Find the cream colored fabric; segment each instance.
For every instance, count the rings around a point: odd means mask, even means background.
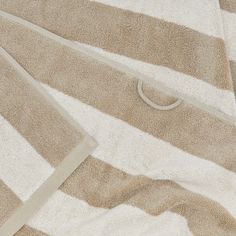
[[[91,1],[87,0],[63,1],[33,1],[21,0],[15,1],[1,0],[0,9],[7,12],[25,19],[67,39],[79,42],[81,47],[97,53],[103,57],[108,58],[117,64],[128,67],[136,72],[146,75],[168,87],[185,97],[199,101],[204,104],[231,115],[236,116],[235,99],[229,63],[225,45],[225,35],[220,8],[218,0],[201,0],[197,2],[192,0],[177,2],[173,0],[151,1],[147,4],[140,0],[135,3],[130,0],[103,0]]]
[[[236,133],[235,102],[233,86],[234,75],[232,55],[234,51],[230,49],[234,43],[231,31],[227,31],[229,19],[226,10],[232,14],[235,5],[229,1],[190,0],[177,3],[173,0],[147,1],[116,0],[76,1],[16,1],[0,0],[0,44],[17,62],[22,71],[42,87],[64,110],[73,119],[82,126],[85,131],[97,141],[99,145],[91,154],[67,179],[15,235],[91,236],[150,235],[180,236],[199,235],[234,236],[236,232]],[[21,115],[21,111],[9,112],[2,110],[10,123],[32,147],[38,145],[36,150],[51,165],[57,165],[58,158],[62,156],[65,148],[69,148],[77,129],[65,129],[56,136],[63,139],[69,132],[68,138],[61,144],[48,136],[49,141],[41,145],[40,137],[31,135],[32,129],[15,125],[17,117]],[[137,85],[141,78],[144,82],[143,91],[152,101],[162,105],[172,104],[179,96],[183,101],[177,108],[167,111],[158,111],[144,103],[138,94]],[[20,92],[29,91],[25,86],[14,86],[13,79],[10,86],[5,85],[2,98],[9,97],[11,101],[4,106],[9,109],[11,104],[18,103],[25,98]],[[8,195],[15,207],[22,203],[17,182],[13,181],[10,187],[3,180],[4,196]],[[12,209],[7,202],[2,209],[11,213]],[[46,123],[58,127],[56,119]],[[48,126],[42,126],[46,130],[40,129],[43,134],[48,130]],[[60,147],[48,149],[54,145],[53,140]],[[32,110],[28,113],[37,121]],[[30,107],[33,99],[26,105]],[[14,141],[20,138],[15,135]],[[17,98],[13,94],[18,92]]]
[[[0,151],[1,155],[0,166],[0,193],[1,199],[0,216],[0,235],[12,235],[25,224],[28,219],[33,215],[48,198],[78,166],[91,152],[95,144],[81,128],[57,105],[38,83],[33,80],[14,60],[5,50],[0,49],[0,98],[1,102],[0,115],[0,128],[1,132],[0,137]]]
[[[220,0],[220,5],[222,9],[222,18],[225,34],[225,40],[226,42],[227,50],[229,57],[231,72],[232,77],[234,85],[234,90],[236,94],[236,43],[235,39],[236,35],[236,5],[235,1],[229,0]]]

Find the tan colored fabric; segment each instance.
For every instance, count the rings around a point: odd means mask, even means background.
[[[49,161],[52,165],[57,166],[82,139],[82,135],[69,123],[65,120],[43,96],[37,92],[38,91],[23,79],[25,78],[20,78],[20,74],[1,57],[0,60],[0,71],[1,75],[0,90],[0,98],[1,104],[0,109],[0,113],[28,140],[41,155]]]
[[[32,228],[28,226],[24,226],[15,234],[13,235],[16,236],[48,236],[48,235],[42,232]]]
[[[154,110],[142,102],[137,93],[137,79],[89,57],[80,54],[76,51],[23,26],[0,17],[0,43],[35,79],[107,114],[196,156],[192,157],[200,165],[202,161],[196,157],[212,161],[208,164],[212,168],[213,162],[228,169],[218,168],[209,180],[215,183],[220,180],[221,172],[231,177],[229,170],[236,171],[236,127],[217,118],[185,102],[174,110],[163,112]],[[232,83],[223,40],[205,35],[185,27],[143,15],[111,7],[85,0],[77,1],[21,1],[13,2],[0,0],[0,8],[30,20],[60,35],[143,61],[164,66],[202,79],[222,89],[232,90]],[[74,214],[73,206],[78,204],[78,208],[83,204],[75,198],[85,201],[84,205],[94,211],[93,207],[111,209],[108,213],[121,204],[146,211],[145,217],[158,216],[168,210],[184,217],[193,235],[206,236],[234,236],[236,232],[236,222],[232,215],[235,208],[230,209],[231,199],[224,195],[224,199],[214,198],[198,183],[191,183],[194,189],[209,198],[190,191],[191,187],[185,189],[173,181],[187,186],[188,179],[172,180],[156,180],[139,175],[133,176],[91,156],[60,186],[65,198],[76,204],[68,207]],[[14,70],[8,70],[2,73],[8,80],[8,84],[4,81],[0,98],[4,99],[9,94],[8,99],[0,111],[39,152],[52,164],[56,165],[55,158],[66,153],[74,144],[74,140],[80,140],[72,126],[64,126],[63,119],[55,118],[48,104],[42,102],[26,84],[18,83],[15,79]],[[23,125],[15,124],[18,113],[28,124],[31,117],[40,127],[41,122],[37,113],[50,114],[41,130],[43,135],[48,135],[43,141],[47,143],[41,146],[40,137],[36,136]],[[161,100],[161,104],[172,103],[173,99],[145,85],[145,94],[155,102]],[[23,93],[32,98],[27,106],[31,110],[16,110],[16,116],[4,108],[15,108],[14,104],[25,104],[26,100],[15,97],[24,98]],[[26,226],[17,233],[21,235],[46,235]],[[48,223],[45,227],[43,218],[33,225],[46,232],[53,232]],[[77,219],[85,217],[87,213],[81,210],[81,215],[71,215],[72,227]],[[55,140],[51,132],[67,138],[68,142],[63,142],[60,138]],[[63,218],[62,210],[58,206],[59,214]],[[54,124],[56,130],[48,131]],[[117,152],[122,151],[124,157],[125,151],[117,148]],[[223,183],[219,188],[227,188]],[[59,132],[57,128],[63,126]],[[53,148],[52,153],[47,150]],[[49,208],[47,213],[51,213]]]
[[[1,179],[0,180],[0,228],[5,222],[14,212],[22,203],[21,201],[12,191],[6,184],[5,185]]]
[[[63,0],[57,1],[28,1],[24,0],[18,1],[0,0],[0,9],[23,18],[66,38],[79,41],[85,43],[119,54],[150,63],[165,66],[177,71],[190,75],[210,83],[220,88],[232,90],[232,86],[225,46],[223,40],[200,33],[187,27],[168,22],[141,14],[131,12],[86,0],[79,0],[67,1]]]
[[[208,199],[184,189],[178,185],[171,181],[153,180],[143,176],[131,176],[99,160],[90,157],[82,164],[78,170],[74,172],[60,188],[64,192],[83,200],[96,207],[113,208],[121,204],[128,204],[142,209],[148,213],[154,215],[158,215],[166,211],[172,211],[182,215],[187,219],[190,229],[194,235],[236,235],[236,221],[222,206]]]
[[[168,112],[159,112],[147,106],[140,98],[137,93],[137,80],[123,73],[95,60],[82,55],[62,45],[35,32],[3,19],[1,32],[5,35],[1,37],[1,42],[24,68],[26,68],[35,79],[47,84],[54,88],[78,99],[110,115],[120,119],[154,136],[164,140],[190,153],[205,159],[210,160],[230,170],[236,171],[235,159],[236,147],[233,142],[236,142],[236,129],[232,125],[225,123],[203,111],[190,105],[185,103],[176,109]],[[37,42],[37,44],[30,44],[23,42],[24,35],[27,35],[28,42]],[[149,92],[145,93],[151,98],[158,92]]]
[[[220,5],[222,9],[232,12],[236,13],[236,1],[234,0],[218,0],[220,1]]]
[[[170,96],[166,94],[161,92],[157,92],[153,87],[146,83],[144,83],[142,84],[143,92],[151,101],[152,101],[157,104],[164,106],[172,104],[175,102],[176,102],[176,98],[172,96]]]
[[[29,219],[48,199],[66,179],[84,160],[89,155],[96,145],[95,141],[71,118],[65,112],[44,90],[4,49],[0,48],[0,113],[3,123],[1,123],[0,130],[4,132],[0,135],[1,145],[0,151],[1,169],[1,176],[0,180],[6,184],[0,187],[0,194],[3,204],[0,208],[0,235],[11,236],[21,228]],[[24,204],[18,204],[16,200],[20,199]],[[13,141],[8,137],[12,134]],[[16,141],[16,147],[13,145]]]
[[[234,91],[236,95],[236,62],[234,61],[230,61],[231,72],[234,85]]]

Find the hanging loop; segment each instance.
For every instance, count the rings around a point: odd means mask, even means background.
[[[143,82],[144,81],[140,80],[138,82],[137,90],[138,88],[138,93],[139,95],[146,104],[153,108],[157,110],[166,111],[171,110],[179,106],[182,102],[182,100],[181,99],[177,99],[173,104],[167,105],[165,106],[159,105],[153,102],[148,98],[146,96],[143,91]]]

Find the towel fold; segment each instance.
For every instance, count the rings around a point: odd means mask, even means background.
[[[80,0],[68,1],[62,0],[34,1],[20,0],[16,1],[6,0],[0,0],[0,9],[25,19],[67,39],[80,42],[80,46],[111,60],[116,64],[127,65],[129,69],[147,76],[173,90],[188,100],[197,100],[204,104],[236,117],[236,106],[230,67],[234,69],[234,63],[230,63],[224,42],[235,42],[234,25],[230,24],[230,29],[224,27],[221,15],[221,11],[218,0],[211,1],[207,0],[196,1],[192,0],[178,2],[171,0],[149,1],[148,4],[141,0],[135,2],[124,0],[115,1],[111,0]],[[229,21],[235,23],[235,19]]]
[[[0,159],[3,163],[0,170],[0,200],[4,201],[0,209],[0,219],[4,222],[31,199],[59,170],[59,177],[53,180],[53,187],[45,188],[44,194],[40,195],[43,200],[27,217],[25,224],[15,235],[92,236],[148,235],[183,236],[199,235],[234,236],[236,232],[236,110],[234,90],[235,77],[234,73],[235,33],[234,26],[236,13],[233,0],[199,1],[181,1],[177,4],[174,0],[147,1],[138,0],[52,1],[0,0],[0,45],[7,51],[1,50],[0,67],[1,76],[0,85],[0,112],[2,116],[0,123],[0,142],[5,148],[0,149]],[[163,105],[171,104],[178,98],[183,99],[182,103],[172,110],[160,111],[152,108],[140,98],[137,88],[140,79],[144,82],[143,93],[153,102]],[[77,155],[74,151],[85,141],[86,145]],[[20,172],[11,172],[17,165],[19,159]],[[67,161],[70,157],[74,164],[68,168]],[[99,143],[94,151],[94,139]]]
[[[91,152],[95,146],[95,142],[86,134],[84,130],[73,121],[56,103],[44,90],[41,86],[30,77],[5,50],[0,49],[0,99],[1,103],[0,108],[0,117],[1,121],[0,130],[0,193],[1,199],[0,216],[0,235],[11,235],[21,228],[34,213],[63,182],[73,171]]]

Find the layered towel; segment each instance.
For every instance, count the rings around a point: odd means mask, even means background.
[[[0,214],[4,231],[4,222],[29,199],[34,191],[41,188],[60,167],[73,148],[87,140],[89,148],[72,155],[73,167],[61,167],[63,178],[57,176],[55,186],[45,189],[37,205],[21,222],[26,224],[14,235],[97,236],[145,235],[186,236],[192,235],[207,236],[236,236],[236,109],[233,85],[236,81],[234,69],[235,40],[236,6],[232,0],[212,1],[207,0],[195,1],[157,1],[105,0],[89,1],[85,0],[73,1],[14,1],[0,0],[0,46],[6,50],[1,50],[1,82],[0,86],[2,126],[0,158],[0,172],[1,182],[0,197],[8,202],[1,202]],[[179,99],[176,107],[162,111],[152,107],[152,103],[163,106],[175,103]],[[14,165],[22,167],[23,178],[12,178]],[[20,226],[10,228],[1,235],[13,235]],[[147,99],[142,99],[139,88],[140,81],[144,82],[142,90]],[[96,139],[98,147],[91,153]],[[39,120],[38,113],[46,115]],[[36,159],[45,162],[36,165]],[[37,211],[41,200],[41,209]]]
[[[14,60],[6,51],[0,48],[0,99],[1,103],[0,110],[1,118],[0,133],[0,153],[1,157],[0,162],[0,193],[1,201],[0,216],[1,235],[8,235],[16,232],[33,214],[64,181],[91,152],[95,146],[95,142],[54,102],[50,96],[44,92],[40,85],[31,78]]]
[[[76,0],[72,1],[58,0],[39,1],[18,0],[14,1],[8,0],[0,0],[0,8],[3,10],[25,19],[68,39],[79,42],[79,46],[87,48],[120,64],[128,65],[128,68],[149,76],[178,93],[178,95],[189,100],[194,100],[232,115],[236,115],[236,107],[229,61],[225,45],[225,40],[230,46],[230,59],[233,59],[235,52],[235,14],[221,11],[218,0],[202,0],[198,1],[192,0],[182,0],[177,2],[173,0],[149,0],[147,4],[144,0],[135,1],[129,0]],[[234,10],[234,0],[221,0],[222,7]],[[232,62],[230,67],[235,67]]]

